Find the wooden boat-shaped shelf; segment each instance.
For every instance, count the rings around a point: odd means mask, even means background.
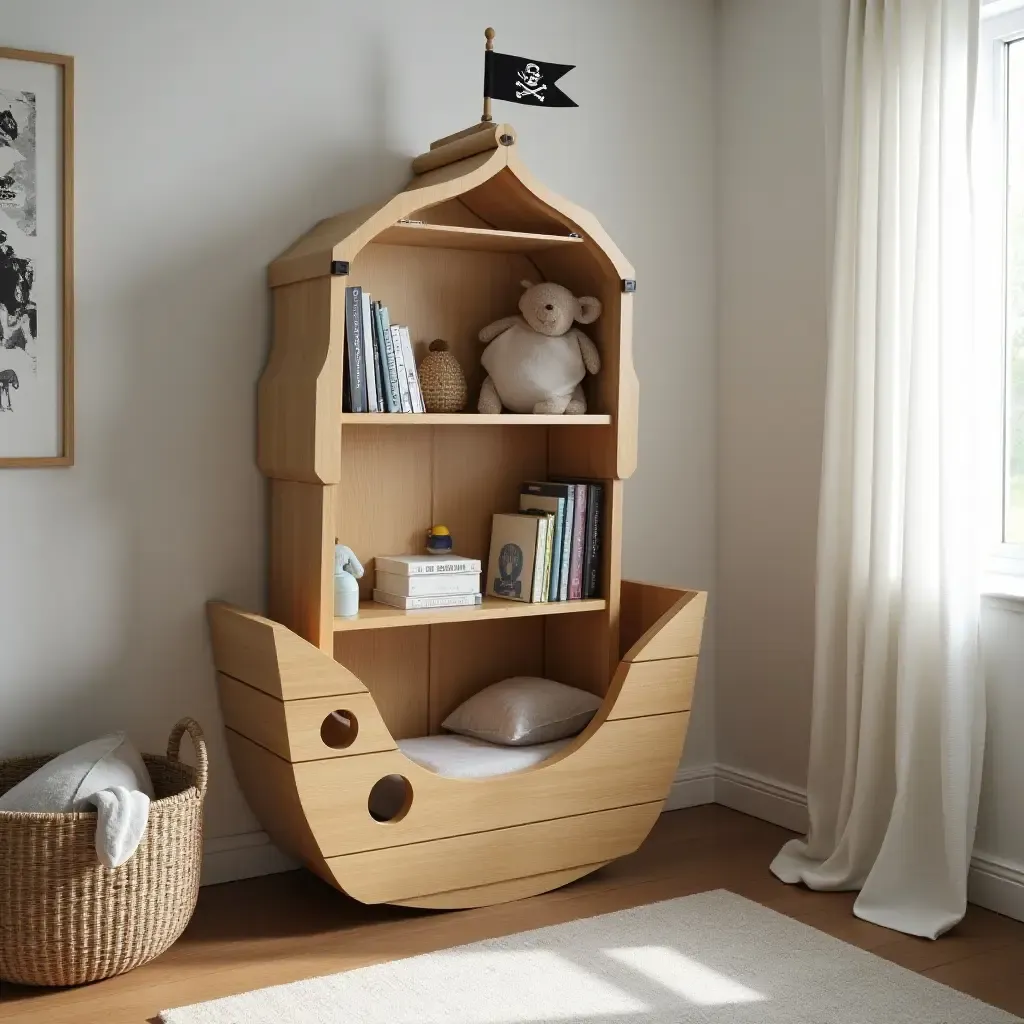
[[[511,126],[485,124],[438,142],[413,162],[414,179],[388,200],[321,221],[270,266],[275,318],[273,349],[259,386],[259,465],[271,483],[268,617],[211,602],[209,618],[231,759],[245,796],[273,841],[332,884],[364,902],[447,908],[478,906],[525,897],[563,885],[638,847],[655,823],[680,758],[689,718],[705,605],[704,593],[621,580],[622,486],[636,466],[638,388],[632,360],[633,269],[592,215],[544,188],[521,166]],[[479,328],[516,310],[523,278],[552,280],[602,301],[602,316],[586,328],[601,353],[602,370],[585,381],[586,416],[342,413],[345,287],[358,284],[389,306],[392,321],[408,325],[420,359],[432,338],[444,338],[466,373],[474,405],[481,382]],[[529,605],[489,598],[480,608],[401,612],[371,602],[375,555],[420,551],[430,523],[445,522],[461,555],[487,560],[492,512],[516,510],[523,480],[592,477],[605,483],[599,598]],[[524,771],[483,779],[445,778],[414,763],[397,747],[400,740],[437,734],[448,712],[489,684],[512,675],[547,676],[601,695],[604,703],[588,728],[550,759]],[[354,549],[367,567],[358,619],[333,617],[333,547],[337,538]],[[371,810],[371,790],[398,776],[404,796],[387,821]]]

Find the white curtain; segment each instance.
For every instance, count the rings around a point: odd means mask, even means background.
[[[966,883],[975,830],[984,737],[984,697],[979,663],[973,466],[971,133],[978,46],[979,0],[852,0],[848,30],[819,526],[812,740],[809,768],[810,835],[786,845],[771,866],[778,878],[820,889],[858,889],[856,916],[907,933],[935,938],[962,918],[966,908]]]

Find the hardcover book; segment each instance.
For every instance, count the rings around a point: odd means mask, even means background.
[[[543,559],[543,571],[541,575],[540,596],[535,599],[545,603],[551,600],[550,593],[550,585],[553,566],[553,542],[555,518],[554,513],[536,509],[524,510],[523,514],[541,517],[545,520],[547,524],[543,531],[543,539],[538,541],[541,545],[538,552]]]
[[[539,599],[543,577],[542,530],[545,541],[547,521],[541,516],[516,513],[495,513],[492,518],[492,533],[486,584],[489,595],[528,603]]]
[[[345,288],[345,328],[346,344],[344,356],[344,375],[343,402],[347,399],[348,411],[359,413],[367,411],[366,396],[365,367],[363,349],[362,324],[362,289],[358,285]]]
[[[363,360],[364,364],[367,395],[367,411],[372,412],[378,411],[378,398],[375,351],[371,322],[370,304],[371,298],[368,292],[363,291],[361,299],[361,338],[363,346]]]
[[[458,573],[478,573],[482,570],[480,559],[464,558],[457,555],[435,555],[423,554],[416,555],[376,556],[375,563],[377,571],[407,576]]]
[[[394,607],[407,610],[449,607],[464,607],[482,604],[482,597],[479,593],[466,595],[428,596],[423,597],[395,595],[376,589],[372,592],[374,601]]]
[[[408,371],[405,360],[404,347],[402,341],[401,331],[399,325],[392,325],[390,328],[392,345],[394,349],[402,409],[406,413],[413,412],[409,382]]]
[[[574,500],[573,523],[571,538],[568,599],[573,600],[581,599],[583,595],[583,572],[587,515],[587,484],[569,484],[574,490]]]
[[[481,572],[461,572],[437,574],[407,575],[381,571],[378,567],[375,579],[377,588],[382,591],[400,596],[431,596],[476,594],[481,592]]]
[[[425,406],[420,387],[418,369],[416,365],[409,328],[401,325],[400,330],[403,347],[403,352],[408,376],[412,409],[413,413],[425,413]]]
[[[386,369],[386,359],[383,349],[377,315],[377,304],[371,298],[370,303],[369,325],[365,332],[368,341],[372,341],[377,385],[377,412],[388,412],[388,399],[389,381]]]
[[[394,347],[391,337],[388,309],[377,302],[376,318],[381,337],[382,353],[384,359],[389,385],[386,393],[388,412],[402,412],[402,404]]]

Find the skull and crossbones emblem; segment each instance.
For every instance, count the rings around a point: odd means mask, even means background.
[[[532,96],[542,103],[546,100],[541,93],[547,88],[547,84],[539,84],[542,76],[540,66],[530,61],[525,68],[517,73],[519,79],[516,83],[516,98],[521,99],[527,96]]]

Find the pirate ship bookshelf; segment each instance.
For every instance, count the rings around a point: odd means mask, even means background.
[[[413,162],[414,177],[406,189],[385,201],[321,221],[269,267],[275,317],[273,349],[259,386],[259,465],[271,483],[268,618],[211,603],[210,619],[226,726],[236,774],[261,822],[277,843],[327,880],[361,900],[438,907],[482,905],[551,889],[637,847],[652,826],[673,777],[685,737],[704,612],[704,594],[621,580],[622,487],[636,465],[638,387],[632,363],[633,269],[592,215],[546,190],[519,162],[512,126],[486,123],[439,141]],[[602,301],[603,315],[588,328],[602,355],[602,370],[584,382],[589,412],[582,416],[342,413],[344,294],[350,284],[387,297],[393,316],[410,326],[419,360],[434,337],[445,338],[467,374],[472,401],[482,382],[478,329],[516,307],[523,279],[553,280]],[[562,476],[598,478],[605,486],[600,597],[590,600],[528,604],[487,597],[479,607],[404,611],[370,601],[375,555],[420,551],[429,524],[446,523],[461,555],[487,560],[492,512],[516,509],[521,481]],[[517,775],[469,780],[442,778],[404,758],[395,742],[440,732],[440,723],[459,703],[491,683],[513,675],[546,676],[600,694],[605,702],[589,728],[550,761]],[[367,567],[357,619],[333,616],[333,548],[336,538],[353,548]],[[398,775],[408,781],[409,802],[391,822],[368,816],[367,795],[375,779]],[[342,707],[354,725],[348,745],[328,743],[324,718]]]

